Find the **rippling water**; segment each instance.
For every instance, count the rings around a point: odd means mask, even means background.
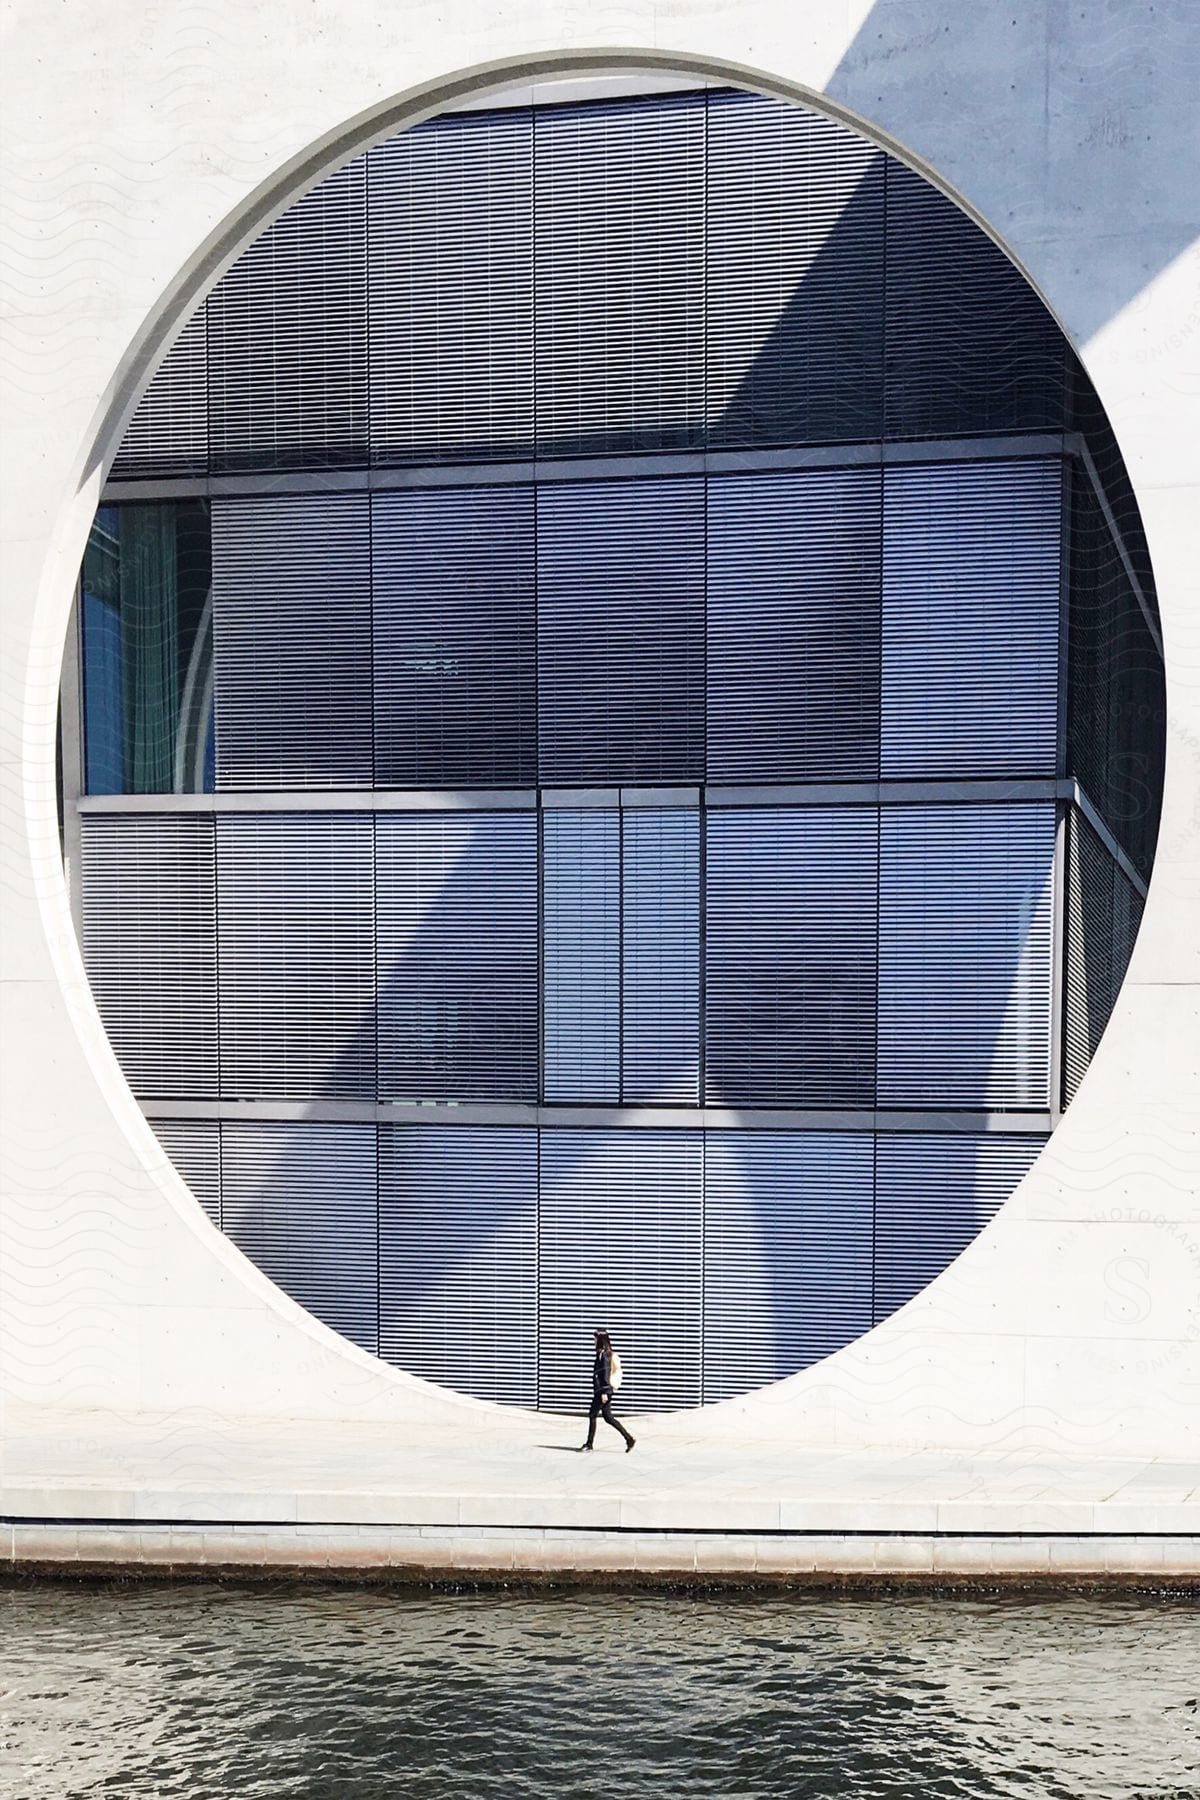
[[[84,1796],[353,1800],[384,1795],[414,1800],[591,1796],[817,1800],[1016,1796],[1059,1800],[1195,1800],[1200,1791],[1200,1611],[1180,1605],[1103,1601],[976,1602],[958,1598],[720,1599],[588,1595],[568,1597],[414,1596],[378,1591],[204,1587],[44,1587],[0,1590],[0,1793],[15,1800],[71,1800]]]

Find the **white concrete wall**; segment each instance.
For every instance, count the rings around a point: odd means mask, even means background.
[[[1167,648],[1169,745],[1163,830],[1142,936],[1112,1024],[1067,1121],[1000,1217],[950,1271],[891,1321],[814,1371],[708,1414],[714,1435],[771,1418],[790,1439],[1194,1456],[1200,1452],[1200,433],[1200,302],[1198,298],[1200,17],[1186,0],[1015,0],[1005,6],[949,0],[675,0],[675,4],[457,0],[372,8],[356,0],[131,5],[128,0],[24,1],[10,10],[3,81],[5,293],[1,774],[3,1067],[0,1190],[0,1398],[8,1408],[201,1409],[216,1416],[461,1420],[489,1410],[395,1374],[344,1344],[280,1295],[208,1224],[164,1160],[114,1062],[88,990],[68,909],[55,820],[54,737],[60,659],[74,582],[103,474],[137,394],[192,304],[298,183],[366,138],[438,109],[484,66],[503,60],[497,80],[644,55],[707,74],[741,67],[775,90],[818,94],[936,176],[1004,239],[1081,349],[1115,424],[1143,509],[1159,584]]]

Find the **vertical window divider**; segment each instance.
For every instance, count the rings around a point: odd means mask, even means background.
[[[875,1017],[872,1037],[873,1049],[873,1064],[871,1091],[872,1102],[873,1172],[872,1227],[872,1319],[874,1322],[876,1246],[876,1190],[877,1148],[879,1097],[879,1029],[881,989],[881,939],[882,859],[883,847],[882,830],[883,808],[881,803],[875,806],[876,831],[875,934]]]
[[[878,1118],[876,1114],[871,1135],[871,1147],[872,1153],[870,1275],[870,1301],[869,1324],[872,1329],[878,1321],[877,1297],[878,1249],[878,1204],[879,1148]]]
[[[532,549],[533,725],[533,771],[536,800],[537,1058],[536,1094],[539,1105],[545,1101],[545,856],[541,758],[541,692],[539,507],[538,314],[538,110],[530,105],[530,380]],[[540,1405],[541,1361],[540,1350],[541,1122],[536,1127],[536,1216],[538,1309],[536,1382]]]
[[[698,845],[698,957],[697,980],[698,1010],[698,1073],[697,1104],[703,1108],[707,1103],[707,1036],[706,1021],[707,997],[707,785],[701,785],[697,817]]]
[[[382,1358],[382,1287],[381,1264],[381,1170],[380,1135],[383,1127],[377,1118],[373,1128],[375,1175],[374,1210],[375,1232],[375,1320],[376,1356]]]
[[[221,1002],[222,985],[221,972],[222,962],[221,953],[222,924],[221,920],[220,835],[220,817],[215,811],[209,816],[212,835],[213,903],[214,915],[214,1003],[216,1038],[216,1093],[219,1101],[226,1099]],[[223,1215],[223,1179],[222,1175],[222,1219]]]
[[[542,1129],[539,1123],[534,1126],[534,1272],[533,1317],[534,1394],[534,1409],[540,1409],[542,1388],[542,1314],[541,1303],[542,1281],[542,1202],[541,1179]]]
[[[383,1128],[378,1116],[380,1097],[380,1051],[381,1021],[379,1001],[378,868],[378,813],[373,810],[371,815],[372,867],[372,946],[373,971],[372,980],[374,1023],[374,1066],[373,1097],[376,1109],[374,1129],[375,1163],[375,1257],[376,1279],[375,1307],[376,1319],[376,1355],[382,1357],[381,1199],[381,1174],[380,1135]]]
[[[1067,935],[1067,888],[1066,835],[1069,804],[1061,801],[1056,807],[1053,871],[1052,944],[1049,1093],[1048,1099],[1052,1131],[1057,1125],[1065,1103],[1064,1088],[1066,1015],[1064,967]]]
[[[545,875],[544,811],[541,792],[539,787],[535,822],[536,842],[536,894],[535,898],[537,937],[537,1044],[538,1064],[535,1088],[538,1104],[544,1104],[546,1094],[545,1071],[545,912],[544,899]]]
[[[702,524],[703,535],[701,617],[701,760],[697,815],[697,939],[697,1105],[702,1109],[706,1101],[706,887],[709,659],[708,642],[709,584],[710,414],[711,250],[709,224],[711,181],[711,135],[712,89],[704,90],[704,161],[702,332],[703,353],[702,442],[704,454]],[[701,1266],[701,1322],[703,1331],[703,1295],[706,1276],[702,1201]],[[707,1180],[706,1148],[702,1165],[702,1196]],[[703,1404],[703,1348],[701,1352],[701,1399]]]
[[[364,406],[365,476],[367,508],[368,604],[369,644],[368,648],[371,788],[375,791],[379,787],[375,701],[376,663],[376,604],[374,559],[375,499],[373,479],[374,453],[372,438],[371,373],[371,304],[370,281],[371,255],[371,155],[363,153],[363,204],[364,386]],[[376,1078],[376,1098],[378,1094],[378,1082]]]
[[[364,157],[364,239],[367,267],[364,272],[366,357],[367,519],[368,592],[370,745],[372,800],[378,783],[375,707],[375,631],[376,603],[374,559],[374,494],[371,477],[370,326],[369,264],[370,260],[370,157]],[[380,1010],[378,906],[378,812],[372,804],[371,821],[371,915],[373,1039],[374,1043],[372,1097],[377,1109],[380,1097],[380,1054],[381,1014]],[[377,1115],[374,1125],[375,1318],[375,1356],[382,1357],[381,1191],[380,1122]]]
[[[878,494],[878,587],[879,673],[876,728],[876,769],[879,780],[883,774],[883,728],[885,665],[886,543],[886,469],[884,454],[888,423],[888,201],[892,158],[883,155],[883,195],[881,233],[880,383]],[[871,1166],[870,1326],[877,1324],[879,1135],[878,1127],[879,1031],[881,989],[881,967],[882,829],[883,807],[882,800],[876,803],[875,962],[875,1013],[873,1039]]]
[[[1071,596],[1071,539],[1073,515],[1073,496],[1076,477],[1074,460],[1064,456],[1061,466],[1058,666],[1057,677],[1058,714],[1056,752],[1056,773],[1060,778],[1068,775],[1069,738],[1068,734],[1071,673],[1070,662]]]
[[[617,1094],[619,1103],[623,1103],[625,1088],[625,1025],[624,1004],[625,982],[625,813],[622,790],[618,790],[617,825],[617,887],[618,909],[617,934],[617,1027]]]
[[[699,1252],[699,1283],[698,1306],[699,1322],[697,1351],[698,1357],[697,1384],[698,1404],[703,1405],[706,1399],[705,1386],[706,1304],[707,1220],[707,1163],[708,1131],[702,1123],[698,1131],[700,1171],[699,1191],[700,1209],[698,1246]]]
[[[1057,807],[1053,869],[1053,931],[1049,1098],[1052,1129],[1056,1126],[1066,1102],[1066,999],[1065,962],[1068,928],[1067,803]],[[1072,614],[1071,601],[1071,541],[1074,512],[1073,498],[1077,475],[1074,459],[1065,456],[1061,466],[1060,505],[1060,556],[1057,702],[1056,773],[1061,780],[1067,778],[1069,761],[1069,717],[1071,673],[1070,644]]]
[[[204,437],[204,490],[211,502],[213,458],[213,394],[211,342],[212,322],[211,291],[202,302],[204,314],[204,402],[205,406]]]
[[[889,203],[893,158],[885,152],[881,152],[883,160],[880,260],[880,390],[878,420],[880,461],[882,470],[883,448],[888,438],[888,428],[890,413],[888,402],[889,284]]]

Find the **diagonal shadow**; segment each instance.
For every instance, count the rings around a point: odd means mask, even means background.
[[[1065,429],[1082,411],[1078,396],[1091,388],[1054,322],[1007,258],[947,201],[901,165],[880,155],[873,163],[708,426],[709,444],[720,447]],[[533,1006],[513,1007],[513,987],[487,985],[467,958],[448,987],[444,949],[471,916],[473,900],[488,894],[489,868],[477,845],[468,847],[389,968],[380,970],[380,995],[346,1047],[322,1094],[345,1098],[347,1070],[383,1061],[395,1068],[409,1051],[427,1069],[429,1097],[508,1100],[537,1098],[536,960],[517,975],[517,985],[533,983]],[[885,211],[902,226],[936,214],[946,243],[966,262],[973,286],[947,308],[942,330],[929,333],[927,312],[938,305],[939,268],[922,255],[923,245],[898,242],[886,268],[892,310],[883,307]],[[387,1271],[390,1304],[410,1309],[451,1280],[463,1253],[431,1207],[420,1262]],[[887,59],[863,38],[835,77],[831,93],[878,117],[880,108],[863,104],[861,89]],[[312,1307],[326,1277],[318,1243],[299,1245],[287,1272],[290,1290]],[[778,1345],[792,1342],[793,1285],[762,1257]],[[442,1044],[419,1044],[423,995],[430,996],[455,1025]],[[296,1147],[271,1170],[263,1192],[288,1193],[306,1156],[300,1127]],[[880,28],[899,41],[912,5],[877,5]],[[524,1203],[518,1196],[500,1197],[493,1214],[493,1237],[511,1228]],[[588,1134],[579,1132],[575,1159],[558,1172],[568,1176],[582,1168],[591,1148]],[[742,1168],[749,1208],[766,1206],[755,1193],[753,1171]],[[956,45],[979,47],[981,26],[959,31]],[[875,261],[863,248],[874,241]]]
[[[1088,262],[1087,279],[1072,281],[1067,328],[1083,346],[1195,240],[1195,170],[1200,153],[1200,117],[1195,106],[1195,14],[1189,0],[1160,0],[1149,31],[1136,9],[1115,0],[1066,7],[1057,0],[1024,0],[1008,9],[960,5],[954,0],[875,0],[826,85],[826,93],[902,145],[918,145],[927,164],[969,197],[980,213],[1033,264],[1042,259],[1053,269],[1060,249],[1046,234],[1045,218],[1078,214],[1080,193],[1087,193],[1088,242],[1101,248]]]

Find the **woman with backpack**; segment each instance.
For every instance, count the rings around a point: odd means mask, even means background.
[[[595,1335],[595,1354],[593,1372],[593,1393],[589,1413],[589,1428],[587,1441],[582,1449],[589,1452],[593,1450],[597,1417],[602,1416],[625,1440],[626,1453],[632,1450],[636,1441],[611,1412],[612,1393],[620,1386],[622,1376],[620,1358],[614,1349],[608,1332],[597,1328]]]

